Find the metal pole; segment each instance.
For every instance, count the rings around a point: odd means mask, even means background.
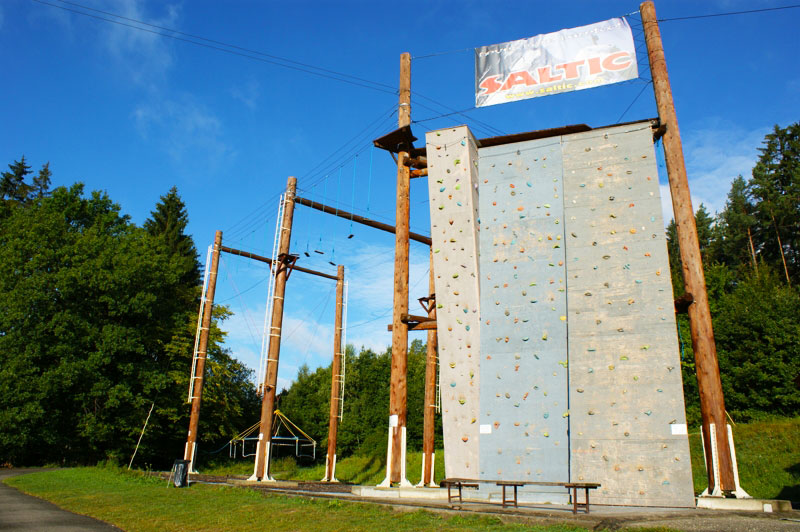
[[[256,453],[254,473],[250,480],[272,481],[269,472],[270,445],[271,441],[280,349],[281,331],[283,316],[285,288],[290,266],[289,252],[297,179],[289,176],[284,201],[284,213],[280,231],[278,262],[275,283],[267,359],[267,366],[262,404],[260,430]]]
[[[402,315],[408,313],[409,278],[410,168],[404,162],[409,155],[407,151],[399,151],[397,158],[396,236],[395,243],[394,287],[392,345],[390,392],[390,424],[391,442],[387,464],[387,477],[384,482],[409,485],[404,475],[405,439],[407,408],[407,372],[408,326],[401,319]],[[410,106],[411,60],[410,54],[402,53],[400,63],[400,75],[398,121],[399,127],[410,126]]]
[[[727,436],[724,398],[722,389],[704,274],[678,124],[667,71],[664,52],[653,2],[648,1],[641,4],[640,11],[644,30],[660,123],[667,128],[663,138],[663,145],[677,231],[685,286],[685,291],[692,294],[694,301],[688,308],[692,341],[695,358],[703,427],[705,434],[711,434],[710,425],[715,424],[720,484],[721,491],[735,491],[732,459]],[[712,445],[710,438],[705,439],[705,452],[710,495],[715,490]]]
[[[189,427],[183,460],[190,460],[189,471],[194,471],[194,460],[197,437],[204,380],[204,375],[207,352],[209,333],[212,317],[213,304],[219,263],[219,257],[222,240],[222,231],[216,231],[212,254],[211,265],[205,298],[205,302],[197,353],[197,361],[195,367],[195,374],[191,376],[195,381],[193,392]]]
[[[340,395],[342,358],[344,355],[342,343],[343,305],[344,266],[339,265],[337,272],[335,321],[334,338],[334,353],[332,367],[329,420],[328,444],[326,462],[326,473],[323,481],[335,482],[335,470],[340,404],[341,399]]]
[[[427,347],[424,400],[423,452],[422,486],[429,486],[433,481],[432,477],[434,453],[435,425],[435,404],[438,338],[436,329],[430,329],[427,334]],[[430,258],[429,299],[429,309],[428,317],[435,320],[436,314],[433,254],[431,249]]]

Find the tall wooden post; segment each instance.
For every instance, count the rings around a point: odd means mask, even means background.
[[[705,452],[708,477],[708,493],[735,491],[733,465],[728,437],[725,408],[704,274],[678,124],[667,71],[664,52],[653,2],[648,1],[641,4],[640,9],[660,122],[667,127],[662,139],[678,237],[686,292],[693,296],[693,302],[688,309],[701,406],[702,422],[705,436]],[[712,446],[710,424],[715,426],[716,445]],[[720,486],[716,486],[713,472],[718,466]],[[714,453],[718,458],[718,463],[714,464]]]
[[[194,471],[194,460],[198,430],[204,380],[204,375],[210,326],[211,322],[218,268],[220,250],[222,243],[222,231],[216,231],[206,292],[203,296],[205,301],[196,358],[195,371],[190,378],[194,379],[190,420],[184,455],[184,460],[191,461],[188,471]]]
[[[438,338],[436,329],[430,329],[427,334],[426,370],[425,377],[424,403],[423,449],[421,486],[431,486],[434,480],[432,475],[434,459],[436,388],[437,358]],[[430,309],[428,314],[429,318],[436,319],[433,253],[431,248],[430,257],[429,300]]]
[[[405,442],[407,407],[407,373],[408,327],[401,319],[402,315],[408,313],[409,281],[409,236],[410,214],[409,192],[410,188],[410,168],[404,164],[408,156],[407,150],[398,152],[395,247],[392,349],[390,387],[390,413],[387,458],[387,476],[381,485],[390,485],[397,482],[402,486],[410,486],[405,476]],[[400,63],[400,74],[398,120],[399,127],[410,125],[410,106],[411,60],[410,54],[402,53]]]
[[[336,452],[338,432],[340,405],[341,398],[340,393],[342,381],[342,358],[345,354],[342,343],[343,304],[344,282],[344,265],[339,265],[337,270],[336,301],[334,339],[334,352],[332,364],[328,442],[326,461],[326,473],[323,482],[337,482],[335,476]]]
[[[249,480],[273,481],[269,474],[270,449],[275,405],[282,322],[283,318],[285,288],[291,262],[289,255],[292,224],[296,190],[296,178],[289,176],[284,200],[284,209],[280,232],[278,264],[273,264],[277,269],[274,287],[273,304],[267,358],[267,365],[262,403],[260,429],[255,460],[254,474]]]

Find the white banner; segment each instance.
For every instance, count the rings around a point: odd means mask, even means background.
[[[476,108],[542,96],[591,88],[638,78],[638,71],[635,49],[631,29],[624,18],[615,18],[603,22],[475,49],[475,72]]]

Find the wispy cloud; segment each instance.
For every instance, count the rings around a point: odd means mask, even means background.
[[[749,130],[723,120],[712,121],[705,129],[689,130],[683,132],[684,153],[692,199],[692,206],[696,210],[702,202],[710,213],[719,212],[723,208],[733,179],[740,175],[748,177],[758,157],[758,150],[764,137],[770,130],[766,127]],[[661,184],[662,205],[665,224],[673,217],[672,204],[668,185]]]
[[[128,74],[134,82],[153,90],[163,81],[174,60],[170,47],[166,38],[150,31],[139,30],[116,24],[103,24],[101,28],[101,38],[107,50],[116,61],[116,65]],[[164,4],[162,12],[159,16],[149,12],[144,8],[145,2],[140,0],[110,0],[102,3],[101,8],[120,15],[129,19],[142,20],[152,24],[164,27],[176,27],[180,12],[178,5]],[[153,29],[145,26],[144,29]],[[128,24],[136,24],[124,21]]]
[[[259,98],[261,93],[260,84],[256,81],[252,80],[245,83],[234,86],[230,91],[233,98],[252,110],[257,107]]]
[[[194,164],[213,169],[219,165],[222,161],[236,155],[235,149],[225,141],[225,132],[221,121],[213,111],[189,95],[184,95],[179,99],[154,99],[138,105],[132,113],[132,117],[139,132],[144,139],[152,141],[162,150],[167,153],[176,165]]]

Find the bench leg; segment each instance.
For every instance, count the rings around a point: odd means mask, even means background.
[[[506,506],[507,501],[506,496],[506,487],[504,484],[502,487],[501,485],[502,491],[502,508],[505,508]]]
[[[573,514],[577,514],[578,501],[577,500],[577,488],[573,487],[572,489],[573,507]]]
[[[515,508],[518,508],[518,504],[517,493],[518,486],[515,485],[514,488],[514,504]]]
[[[588,515],[590,511],[589,508],[589,488],[585,488],[585,506],[586,512]]]

